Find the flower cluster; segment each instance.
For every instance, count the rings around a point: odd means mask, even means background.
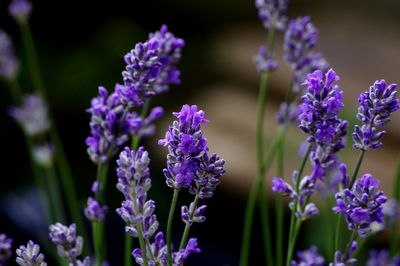
[[[82,254],[83,240],[82,236],[76,236],[76,225],[72,224],[68,227],[63,225],[59,223],[57,223],[49,226],[49,235],[51,240],[57,247],[57,251],[59,255],[63,258],[67,259],[71,265],[75,266],[80,265],[89,265],[89,257],[86,257],[83,262],[77,259]]]
[[[400,256],[397,256],[393,258],[390,258],[390,253],[386,250],[376,251],[378,250],[371,250],[369,254],[369,258],[367,262],[366,266],[399,266],[400,264]]]
[[[10,3],[9,8],[9,14],[13,17],[18,20],[23,20],[27,18],[30,14],[32,10],[32,5],[29,1],[25,0],[14,0]]]
[[[40,251],[40,247],[32,241],[29,241],[26,246],[20,246],[16,251],[17,256],[16,261],[18,265],[25,266],[46,266],[47,264],[44,260],[44,256]]]
[[[352,257],[357,248],[357,242],[355,241],[353,241],[348,245],[346,253],[343,254],[341,251],[336,251],[335,254],[334,258],[334,262],[330,263],[329,266],[352,266],[356,265],[357,261],[357,259]]]
[[[314,51],[318,37],[318,31],[311,22],[310,17],[306,16],[291,20],[285,33],[284,44],[284,58],[290,64],[294,74],[292,88],[292,94],[288,101],[281,104],[280,108],[276,116],[279,123],[284,124],[288,122],[295,124],[299,123],[298,122],[297,116],[299,112],[298,108],[298,97],[303,94],[302,84],[309,73],[319,70],[324,72],[328,70],[328,64],[321,54]]]
[[[279,30],[284,30],[286,26],[287,19],[285,15],[287,11],[288,7],[288,0],[256,0],[255,5],[258,10],[259,17],[262,22],[264,27],[268,30],[269,29],[275,28]]]
[[[167,248],[164,240],[164,236],[162,232],[157,232],[159,223],[155,214],[155,202],[152,200],[147,200],[147,193],[151,186],[150,171],[148,166],[150,161],[147,151],[142,146],[136,152],[128,148],[121,152],[117,162],[118,166],[117,170],[118,182],[117,187],[123,194],[125,198],[121,207],[117,209],[117,212],[126,223],[126,233],[137,238],[139,237],[139,227],[144,238],[146,245],[146,250],[148,254],[145,255],[150,265],[167,265]],[[197,252],[201,251],[197,247],[197,240],[193,238],[188,243],[186,248],[173,253],[174,265],[181,265],[186,259],[191,252]],[[135,257],[136,262],[140,265],[144,265],[142,250],[136,247],[131,254]],[[154,242],[151,241],[154,235]]]
[[[85,217],[91,221],[92,221],[96,222],[104,220],[105,217],[108,210],[108,208],[107,206],[103,206],[95,199],[91,197],[89,197],[87,201],[87,206],[84,211]]]
[[[179,77],[180,73],[176,66],[181,56],[181,50],[184,45],[184,40],[177,38],[169,31],[164,24],[159,31],[149,35],[149,39],[143,43],[138,43],[130,52],[126,54],[124,58],[126,64],[126,69],[122,73],[125,86],[119,87],[117,91],[119,94],[123,103],[132,107],[144,105],[144,101],[159,93],[167,91],[169,84],[180,84]]]
[[[370,227],[372,222],[383,223],[383,205],[387,200],[382,191],[378,189],[380,184],[378,180],[374,179],[372,175],[368,174],[364,174],[361,178],[357,179],[352,189],[344,189],[343,191],[336,194],[336,205],[333,209],[334,212],[343,214],[348,224],[348,229],[357,231],[359,236],[366,237],[371,231]]]
[[[273,58],[275,57],[273,53],[269,52],[266,46],[264,45],[263,45],[259,47],[259,53],[254,56],[253,60],[255,64],[258,71],[258,72],[263,73],[273,71],[277,69],[278,65],[275,59]]]
[[[325,265],[325,261],[323,257],[318,253],[317,248],[316,246],[311,246],[308,250],[300,251],[299,250],[296,254],[297,258],[297,261],[293,260],[291,264],[293,266],[323,266]]]
[[[203,136],[201,125],[209,122],[204,117],[205,113],[194,105],[184,105],[180,112],[174,112],[173,114],[178,120],[174,121],[167,131],[164,139],[159,140],[159,144],[163,146],[167,146],[169,152],[167,156],[167,168],[163,170],[163,172],[166,178],[167,185],[172,188],[178,188],[191,186],[198,170],[204,154],[208,152],[207,140]]]
[[[10,38],[7,33],[0,29],[0,78],[11,80],[15,79],[17,74],[18,68],[18,62],[16,58],[13,50],[13,46]]]
[[[11,257],[12,253],[12,244],[13,240],[10,238],[9,238],[4,234],[0,234],[0,265],[5,265],[5,262]]]
[[[385,80],[377,80],[368,90],[361,94],[358,100],[359,105],[357,117],[362,123],[361,128],[359,125],[355,125],[353,135],[354,144],[353,147],[357,149],[366,151],[379,148],[383,145],[381,140],[385,133],[385,131],[378,131],[378,128],[383,126],[390,122],[390,114],[400,109],[399,100],[397,97],[396,84],[387,85]]]
[[[104,87],[99,87],[99,95],[91,100],[91,107],[86,111],[91,114],[91,120],[90,124],[91,130],[91,135],[85,140],[88,147],[88,152],[92,161],[98,164],[108,161],[122,146],[132,135],[144,136],[151,135],[154,130],[152,123],[163,115],[163,111],[161,107],[157,107],[153,108],[149,115],[144,118],[140,117],[136,112],[129,112],[121,103],[121,99],[119,95],[116,91],[124,85],[116,84],[115,91],[110,95]]]

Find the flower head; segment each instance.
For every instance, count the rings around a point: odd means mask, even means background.
[[[82,252],[83,242],[83,238],[76,235],[76,225],[72,224],[68,227],[63,225],[59,223],[50,225],[49,230],[49,235],[51,240],[57,247],[58,254],[63,258],[67,259],[71,263],[75,265],[78,256],[80,256]]]
[[[346,189],[336,194],[336,205],[333,209],[334,212],[343,214],[348,224],[349,229],[357,231],[360,237],[366,237],[371,231],[371,223],[375,222],[379,223],[383,223],[383,205],[387,200],[382,191],[378,189],[380,184],[378,180],[374,179],[372,175],[368,174],[364,174],[361,178],[357,179],[352,189]]]
[[[18,68],[18,62],[13,50],[14,49],[10,38],[7,33],[0,29],[0,78],[11,80],[15,79],[17,74]]]
[[[93,198],[91,197],[89,197],[87,201],[87,206],[84,211],[85,216],[91,221],[100,221],[104,220],[106,214],[108,209],[107,206],[101,206],[100,203]]]
[[[10,4],[8,8],[9,12],[10,15],[19,21],[22,21],[28,18],[32,10],[32,3],[26,0],[13,0]]]
[[[32,241],[29,241],[26,246],[20,246],[16,251],[17,256],[16,261],[18,265],[25,266],[45,266],[48,264],[44,262],[44,256],[40,251],[40,247]]]
[[[344,254],[340,251],[339,250],[335,252],[334,261],[335,262],[330,263],[329,266],[352,266],[356,265],[357,261],[357,259],[351,257],[354,252],[357,248],[357,243],[358,242],[354,241],[348,245],[348,248],[347,253]]]
[[[30,136],[35,136],[40,135],[48,131],[50,126],[50,122],[48,116],[48,107],[44,100],[39,95],[33,94],[24,96],[21,106],[17,107],[18,106],[11,107],[9,111],[10,115],[16,120],[26,134]]]
[[[362,123],[361,128],[359,125],[355,125],[353,135],[354,144],[353,147],[357,149],[366,151],[367,150],[377,149],[383,145],[381,141],[386,131],[378,131],[378,128],[390,123],[390,114],[400,109],[399,100],[397,97],[396,84],[387,85],[385,80],[378,80],[366,91],[360,94],[358,101],[360,105],[358,109],[357,117]]]
[[[318,253],[317,248],[316,246],[311,246],[308,250],[300,251],[299,250],[296,254],[297,258],[297,261],[293,260],[291,265],[294,266],[321,266],[325,265],[325,261],[323,257]]]
[[[5,262],[11,257],[12,253],[12,244],[13,240],[10,238],[9,238],[4,234],[0,234],[0,265],[5,265]]]
[[[279,30],[285,30],[287,18],[284,16],[287,11],[288,7],[288,0],[256,0],[255,5],[258,10],[259,17],[262,22],[265,29],[270,29],[275,28]]]
[[[263,45],[259,47],[259,52],[253,58],[253,60],[256,66],[257,70],[261,73],[277,70],[275,69],[279,66],[274,58],[274,54],[268,51],[266,46]]]
[[[204,117],[205,113],[194,105],[184,105],[180,112],[173,113],[174,116],[178,118],[169,128],[164,139],[159,140],[159,144],[163,146],[167,146],[169,152],[167,156],[167,168],[163,170],[165,176],[167,180],[167,185],[173,188],[186,187],[191,186],[196,173],[199,170],[202,157],[208,150],[207,141],[203,136],[201,125],[209,122]]]

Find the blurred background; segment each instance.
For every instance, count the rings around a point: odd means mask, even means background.
[[[259,82],[259,76],[252,62],[253,55],[267,37],[252,0],[187,1],[183,0],[145,1],[52,1],[33,1],[34,8],[30,21],[38,52],[42,72],[50,100],[51,111],[55,117],[70,162],[83,209],[87,197],[91,194],[90,187],[95,178],[96,168],[86,153],[85,139],[89,133],[89,116],[86,111],[100,84],[112,91],[115,83],[122,82],[121,72],[124,68],[123,56],[139,41],[146,41],[148,33],[158,30],[164,22],[175,35],[184,39],[186,43],[180,65],[182,84],[171,88],[169,93],[157,97],[151,104],[163,106],[166,110],[165,118],[158,122],[156,135],[143,141],[152,159],[152,176],[154,184],[149,197],[156,199],[158,217],[163,227],[166,222],[172,191],[166,187],[161,171],[165,164],[166,149],[157,146],[157,140],[163,136],[172,119],[171,112],[179,110],[183,103],[196,104],[205,111],[210,122],[205,129],[211,151],[219,153],[226,161],[227,172],[223,177],[222,183],[212,199],[208,200],[207,222],[193,227],[192,236],[197,236],[203,253],[192,255],[187,265],[237,265],[242,231],[243,215],[246,197],[256,173],[255,146],[256,105]],[[310,15],[320,34],[317,50],[321,51],[340,77],[340,87],[344,91],[346,108],[341,114],[353,124],[358,94],[366,89],[377,79],[383,78],[390,82],[399,83],[400,55],[400,2],[395,0],[368,1],[354,0],[321,1],[313,0],[292,0],[289,6],[289,18]],[[35,195],[31,193],[33,183],[21,130],[6,114],[12,100],[7,85],[1,82],[0,96],[1,150],[2,148],[0,195],[0,232],[6,232],[15,238],[15,247],[47,230],[41,222],[41,211],[35,209]],[[385,147],[367,154],[360,173],[369,171],[382,181],[384,190],[390,195],[400,144],[400,114],[395,114],[384,139]],[[265,124],[267,140],[276,132],[275,111],[288,90],[292,73],[289,67],[282,59],[282,34],[278,34],[276,47],[279,69],[272,77]],[[113,210],[121,204],[122,196],[114,187],[116,180],[113,166],[110,177],[108,227],[109,258],[112,265],[122,265],[123,235],[123,223]],[[0,27],[12,35],[21,64],[20,80],[24,91],[32,92],[26,61],[17,26],[6,12],[9,1],[0,1]],[[304,137],[297,128],[291,128],[287,139],[285,165],[286,178],[290,178],[292,170],[297,167],[299,159],[297,151]],[[321,243],[316,220],[308,223],[302,233],[299,248],[305,248],[311,243]],[[253,266],[263,258],[258,217],[255,218],[252,256]],[[350,140],[342,156],[352,170],[357,153],[352,149]],[[372,247],[383,245],[386,235],[380,233],[371,243]],[[183,226],[174,227],[174,240],[179,239]],[[273,167],[268,174],[269,179],[276,174]],[[189,202],[190,197],[182,197],[181,204]],[[273,194],[269,193],[272,207]]]

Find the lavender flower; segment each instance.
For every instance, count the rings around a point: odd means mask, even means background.
[[[256,0],[255,5],[258,10],[259,17],[262,22],[264,27],[268,30],[269,29],[275,28],[279,30],[285,30],[287,18],[284,16],[287,11],[288,7],[288,0]]]
[[[99,222],[100,221],[104,220],[106,214],[108,209],[107,206],[101,206],[100,203],[91,197],[89,197],[87,201],[87,206],[84,211],[85,216],[91,221]]]
[[[14,0],[10,3],[9,8],[9,14],[13,17],[20,21],[26,19],[30,14],[32,10],[32,5],[29,1],[25,0]]]
[[[399,266],[400,264],[400,257],[398,256],[391,258],[389,252],[386,250],[376,251],[378,250],[373,250],[369,252],[369,258],[367,262],[366,266]]]
[[[0,29],[0,78],[11,80],[15,79],[17,74],[18,68],[18,63],[13,50],[13,46],[10,38],[7,33]]]
[[[128,112],[127,110],[121,103],[120,95],[116,92],[109,95],[107,91],[104,87],[99,87],[99,96],[95,97],[91,102],[91,107],[86,111],[91,114],[91,120],[90,124],[91,130],[91,136],[86,139],[86,143],[88,146],[88,152],[92,161],[96,163],[102,163],[110,159],[122,146],[129,138],[132,135],[147,136],[154,132],[152,124],[155,120],[162,116],[163,112],[162,108],[158,107],[154,108],[146,118],[141,118],[136,112]],[[116,84],[116,91],[118,91],[123,85]]]
[[[44,256],[40,251],[40,247],[32,241],[29,241],[26,246],[20,246],[16,251],[17,256],[16,261],[18,265],[25,266],[45,266],[48,264],[44,262]]]
[[[146,239],[152,237],[158,228],[159,224],[154,213],[155,209],[155,202],[151,200],[147,200],[147,192],[151,186],[150,171],[148,167],[150,160],[148,156],[148,152],[141,146],[136,153],[127,147],[120,154],[119,159],[117,162],[118,166],[117,171],[118,181],[117,188],[125,195],[125,201],[122,202],[122,207],[117,209],[117,212],[126,223],[126,232],[133,237],[138,237],[137,227],[142,225],[143,234]]]
[[[336,251],[335,254],[334,258],[334,262],[330,263],[329,266],[351,266],[356,265],[357,261],[357,259],[351,257],[354,252],[357,248],[357,243],[356,241],[352,241],[348,246],[346,253],[344,254],[340,251]]]
[[[165,92],[168,88],[169,84],[180,84],[179,76],[180,74],[176,67],[181,55],[181,50],[184,45],[184,40],[175,37],[167,28],[164,24],[159,31],[149,35],[149,40],[143,43],[138,43],[130,52],[126,54],[124,58],[126,64],[126,69],[122,73],[125,86],[119,87],[117,91],[119,93],[122,103],[131,107],[143,105],[145,100],[150,98],[159,93]]]
[[[22,105],[18,107],[12,107],[8,113],[16,120],[23,130],[28,136],[37,136],[43,134],[49,130],[50,124],[48,116],[48,107],[44,100],[38,95],[34,94],[24,95]]]
[[[258,71],[258,72],[263,73],[273,71],[277,69],[278,65],[275,59],[274,58],[274,54],[268,51],[266,46],[263,45],[259,47],[259,53],[254,56],[253,59],[254,62]]]
[[[364,174],[361,178],[357,179],[352,189],[346,189],[336,194],[336,205],[333,209],[334,212],[343,214],[348,224],[348,229],[357,231],[359,236],[366,237],[371,231],[370,227],[372,222],[383,223],[383,205],[387,200],[382,191],[378,189],[380,182],[372,177],[370,174]]]
[[[0,234],[0,265],[5,265],[5,263],[12,254],[12,244],[13,240],[10,238],[6,238],[8,237],[4,234]]]
[[[396,84],[387,85],[385,80],[378,80],[369,89],[369,90],[361,94],[358,100],[360,106],[358,109],[357,118],[362,122],[362,126],[355,125],[353,135],[354,144],[353,148],[366,151],[379,148],[383,145],[381,140],[385,133],[385,131],[378,131],[378,127],[382,127],[390,122],[390,114],[400,109],[399,100],[397,97]]]
[[[77,257],[81,255],[82,251],[83,243],[83,238],[76,235],[76,225],[72,224],[68,227],[63,225],[59,223],[55,223],[57,224],[50,225],[49,229],[50,231],[49,235],[51,240],[57,247],[58,254],[63,258],[67,259],[71,264],[75,266],[77,262]]]
[[[324,258],[320,255],[318,254],[317,247],[315,246],[311,246],[308,250],[300,251],[299,250],[296,254],[297,258],[298,261],[293,260],[291,264],[293,266],[323,266],[325,262]]]
[[[200,167],[201,159],[208,150],[207,141],[203,136],[203,132],[201,129],[201,125],[209,122],[204,117],[205,113],[194,105],[184,105],[180,112],[174,112],[173,115],[178,118],[169,128],[164,139],[159,140],[159,145],[167,146],[169,152],[167,156],[167,168],[163,170],[163,172],[166,178],[167,185],[172,188],[190,187],[196,174]]]
[[[291,63],[294,69],[300,67],[299,63],[305,63],[301,60],[315,47],[318,37],[318,31],[311,22],[310,17],[306,16],[290,20],[288,27],[285,33],[284,42],[284,57],[287,62]]]
[[[52,166],[53,162],[53,155],[54,151],[52,145],[48,143],[47,143],[40,145],[36,145],[32,147],[32,157],[35,162],[39,165],[45,168]]]

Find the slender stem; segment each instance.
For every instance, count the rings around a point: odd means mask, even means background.
[[[294,202],[294,208],[291,215],[290,226],[289,231],[288,254],[287,252],[286,266],[290,266],[291,261],[296,240],[297,236],[301,223],[297,224],[297,219],[295,215],[298,209],[298,199],[297,196]],[[296,194],[299,195],[301,175],[302,177],[302,175],[311,150],[312,145],[310,143],[307,148],[307,150],[305,156],[304,156],[299,169],[296,182]]]
[[[397,249],[398,244],[399,240],[399,236],[398,219],[393,219],[393,223],[391,229],[391,230],[390,251],[392,256],[396,256],[396,253],[400,253],[400,250]],[[395,177],[393,192],[393,197],[395,201],[396,199],[396,204],[400,204],[400,160],[398,160],[396,172]]]
[[[124,265],[127,266],[131,266],[132,264],[132,253],[131,255],[133,245],[131,237],[125,233],[124,238]]]
[[[254,212],[255,205],[258,197],[258,193],[264,188],[265,181],[263,179],[265,178],[260,178],[257,176],[256,182],[254,182],[251,188],[245,211],[245,214],[243,230],[242,242],[240,258],[240,265],[245,266],[243,265],[248,265],[248,255],[250,242],[252,221]],[[270,147],[264,163],[265,165],[265,171],[268,171],[273,161],[276,154],[276,151],[278,147],[279,140],[282,134],[281,130],[275,137]]]
[[[22,98],[22,93],[19,85],[17,80],[15,79],[8,79],[7,82],[10,88],[12,98],[14,102],[14,103],[18,104],[21,102]]]
[[[167,225],[166,237],[167,245],[168,265],[172,266],[172,245],[171,241],[172,235],[172,227],[174,215],[178,198],[179,193],[179,189],[174,189],[173,197],[172,200],[169,213]]]
[[[365,152],[366,151],[362,150],[359,155],[359,157],[354,171],[352,176],[349,188],[351,189],[352,188],[354,183],[356,179],[364,157],[365,153]]]
[[[50,130],[50,135],[51,141],[55,148],[55,156],[57,165],[60,171],[61,180],[68,205],[68,209],[74,221],[77,225],[78,230],[84,239],[88,239],[81,212],[78,202],[78,199],[70,168],[64,150],[63,146],[60,140],[58,132],[53,118],[51,112],[48,113],[51,125]],[[47,96],[42,79],[41,75],[35,47],[31,31],[27,21],[19,21],[19,25],[24,46],[26,51],[28,64],[33,85],[36,91],[41,94],[45,101],[47,101]],[[84,245],[85,252],[88,252],[88,245]]]
[[[190,225],[186,224],[184,230],[180,244],[179,249],[179,250],[184,249],[187,244],[188,239],[189,235],[189,234],[191,227]],[[194,216],[198,203],[200,198],[199,197],[199,193],[196,193],[196,195],[194,199],[192,212],[189,214],[190,220],[192,220]]]
[[[284,222],[283,196],[279,195],[276,195],[275,209],[276,213],[276,252],[277,250],[276,259],[276,266],[283,266],[283,244],[284,228],[283,230]],[[285,137],[283,136],[279,144],[277,163],[278,165],[278,177],[284,177],[284,147]]]
[[[325,200],[325,207],[324,218],[326,219],[326,223],[328,228],[327,241],[327,246],[328,254],[332,254],[335,252],[334,247],[334,226],[333,221],[334,217],[332,215],[331,206],[332,206],[330,198]]]
[[[101,225],[100,222],[93,221],[92,224],[93,243],[96,256],[96,264],[97,266],[101,266],[102,262],[102,258],[100,254],[102,253],[101,250],[102,249],[101,244],[102,239],[100,237],[99,239],[101,229]]]
[[[262,228],[262,233],[264,244],[264,254],[272,254],[272,244],[269,227],[270,228],[268,207],[267,202],[267,197],[266,193],[260,193],[259,198],[258,196],[260,212]],[[271,256],[266,256],[266,261],[267,265],[274,265],[273,262],[273,257]]]
[[[340,250],[340,238],[341,228],[342,218],[342,214],[340,213],[339,212],[336,223],[335,240],[335,246],[334,250]],[[334,257],[334,254],[333,255]]]
[[[144,262],[144,266],[148,266],[148,260],[147,255],[146,244],[144,240],[143,233],[142,225],[140,222],[137,227],[138,234],[140,247],[141,247],[143,262]]]
[[[358,237],[357,234],[357,230],[353,230],[353,231],[351,235],[348,243],[346,252],[343,260],[346,261],[348,258],[349,260],[350,254],[351,256],[350,252],[352,244],[352,243],[355,239],[356,242]]]
[[[51,200],[52,206],[55,216],[56,220],[52,222],[58,222],[65,223],[65,218],[63,210],[63,204],[61,195],[61,191],[59,189],[60,185],[59,184],[57,175],[53,166],[52,166],[45,168],[47,182],[48,184],[48,189]]]

